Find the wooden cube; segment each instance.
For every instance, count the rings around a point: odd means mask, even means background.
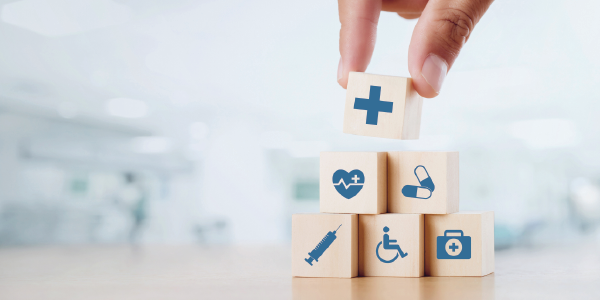
[[[358,268],[358,216],[354,214],[293,214],[292,219],[292,275],[299,277],[332,277],[349,278],[357,276]]]
[[[349,213],[372,214],[386,213],[387,209],[387,152],[322,152],[320,156],[320,211],[331,213]]]
[[[494,272],[494,214],[491,210],[483,212],[464,212],[442,215],[425,215],[425,274],[429,276],[484,276]]]
[[[459,152],[388,152],[388,212],[401,213],[444,214],[453,213],[459,211]]]
[[[382,276],[405,277],[420,277],[424,275],[424,218],[422,214],[380,214],[378,215],[359,215],[359,276]],[[396,246],[400,249],[390,249]],[[385,243],[387,239],[392,243]],[[386,239],[383,235],[388,235]],[[386,250],[386,244],[389,245]]]
[[[419,139],[422,105],[422,99],[414,89],[411,78],[368,74],[360,72],[350,72],[347,88],[343,132],[352,134],[395,139]]]

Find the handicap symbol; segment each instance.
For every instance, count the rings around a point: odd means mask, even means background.
[[[404,253],[401,249],[399,245],[395,244],[398,240],[391,240],[390,241],[388,233],[389,229],[386,225],[383,229],[385,233],[383,237],[383,241],[379,242],[376,249],[376,253],[377,257],[381,262],[386,263],[391,263],[395,261],[399,256],[402,258],[406,257],[409,253]],[[390,260],[385,260],[380,257],[379,253],[379,249],[382,244],[383,244],[383,248],[387,250],[397,250],[395,257]]]

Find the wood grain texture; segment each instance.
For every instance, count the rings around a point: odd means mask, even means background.
[[[404,277],[420,277],[424,275],[424,216],[421,214],[381,214],[379,215],[359,215],[359,276],[381,276]],[[389,229],[389,235],[390,239],[397,240],[397,244],[408,255],[404,258],[398,257],[394,262],[388,263],[381,262],[377,257],[376,252],[378,244],[382,242],[384,233],[383,228],[387,226]],[[390,260],[396,255],[397,251],[384,249],[380,245],[379,254],[384,260]]]
[[[422,105],[422,99],[414,89],[411,78],[400,77],[369,74],[360,72],[350,72],[346,97],[343,132],[351,134],[396,139],[419,139]],[[378,114],[378,120],[377,125],[366,124],[367,110],[354,109],[355,98],[369,98],[370,86],[377,86],[381,87],[381,93],[380,100],[389,102],[393,102],[393,108],[391,113],[382,112]]]
[[[494,272],[494,213],[491,211],[475,212],[464,212],[442,215],[425,215],[425,275],[430,276],[484,276]],[[471,259],[437,259],[437,237],[444,236],[445,230],[462,230],[465,236],[471,237]]]
[[[492,273],[495,269],[495,257],[494,253],[495,249],[494,238],[495,238],[494,231],[494,225],[495,223],[493,210],[482,214],[482,258],[483,256],[482,265],[482,274],[485,275]]]
[[[347,213],[376,214],[385,213],[387,210],[387,152],[322,152],[320,155],[320,212],[333,213]],[[350,172],[356,169],[361,170],[364,174],[365,178],[363,188],[353,197],[349,199],[345,198],[336,190],[332,179],[334,172],[341,169]]]
[[[459,211],[459,157],[458,152],[425,152],[407,151],[405,152],[388,152],[388,212],[395,213],[449,214]],[[426,199],[413,198],[404,196],[402,192],[403,187],[407,185],[420,186],[420,183],[415,174],[415,167],[424,165],[435,186],[430,198]]]
[[[460,185],[459,178],[459,152],[448,152],[447,155],[447,185],[447,193],[448,201],[446,202],[447,206],[447,213],[459,212],[459,189]]]
[[[347,278],[356,277],[358,272],[358,215],[354,214],[294,214],[292,217],[292,275],[299,277],[332,277]],[[309,253],[315,248],[328,233],[336,230],[341,225],[342,225],[336,233],[336,238],[317,260],[312,261],[312,266],[304,260],[309,257]]]
[[[600,262],[597,258],[600,251],[600,245],[594,241],[571,242],[562,244],[534,247],[514,247],[496,252],[496,268],[493,274],[482,277],[431,277],[409,278],[386,277],[326,278],[291,277],[291,244],[213,245],[163,245],[159,244],[125,245],[98,245],[6,246],[0,247],[0,299],[121,300],[143,299],[196,300],[200,299],[321,300],[387,300],[391,299],[414,300],[433,299],[437,300],[570,299],[595,299],[600,293]]]
[[[401,139],[406,140],[415,139],[419,139],[423,100],[412,86],[412,78],[408,78],[407,82],[407,86],[405,98],[404,119],[403,126],[402,135]]]

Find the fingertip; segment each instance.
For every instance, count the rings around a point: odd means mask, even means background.
[[[340,57],[337,74],[337,81],[345,90],[347,87],[348,76],[347,72],[344,72],[344,66],[342,57]]]
[[[419,67],[413,64],[414,65],[408,69],[410,73],[412,78],[413,87],[417,92],[421,96],[425,98],[433,98],[439,95],[439,90],[437,91],[431,86],[423,74],[423,64]]]
[[[341,78],[337,80],[339,81],[338,82],[341,87],[345,89],[347,89],[347,82],[348,82],[347,78]]]
[[[433,98],[437,97],[440,93],[441,87],[441,82],[439,86],[437,91],[428,81],[427,76],[423,74],[424,68],[419,68],[421,69],[410,72],[411,74],[413,85],[414,88],[421,97],[426,98]]]
[[[426,98],[433,98],[439,95],[439,93],[434,90],[426,81],[422,76],[416,76],[418,77],[413,77],[413,86],[414,88],[421,97]]]
[[[398,12],[397,14],[401,17],[408,20],[417,19],[421,16],[421,12]]]
[[[409,48],[408,61],[409,59],[409,71],[413,79],[413,84],[417,92],[424,98],[433,98],[440,94],[444,81],[452,62],[458,53],[450,53],[444,50],[440,45],[439,40],[432,36],[426,25],[430,25],[425,15],[418,22],[413,34]]]
[[[431,53],[427,57],[424,62],[421,69],[419,79],[421,79],[419,82],[420,88],[423,92],[422,96],[424,97],[431,98],[437,96],[440,92],[442,88],[444,81],[448,71],[448,63],[444,59],[437,55]],[[426,85],[422,83],[425,81]]]

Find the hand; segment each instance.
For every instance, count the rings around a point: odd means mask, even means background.
[[[364,72],[369,64],[374,49],[378,19],[381,10],[395,12],[402,17],[408,19],[420,18],[414,30],[408,51],[408,65],[415,89],[422,97],[433,98],[439,94],[447,72],[457,57],[464,44],[468,39],[475,26],[494,0],[338,0],[341,27],[340,36],[340,51],[341,57],[338,69],[338,82],[342,87],[347,88],[348,76],[350,71]]]

